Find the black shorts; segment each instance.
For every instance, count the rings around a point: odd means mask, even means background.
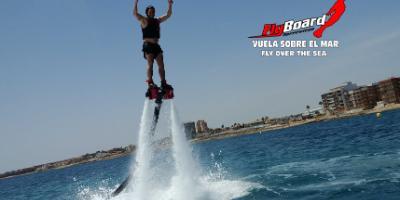
[[[157,59],[157,57],[160,53],[164,53],[163,52],[159,44],[155,43],[145,42],[144,41],[142,50],[144,54],[144,58],[147,59],[146,56],[146,54],[153,54],[155,59],[156,57]]]

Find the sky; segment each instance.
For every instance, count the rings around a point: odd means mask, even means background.
[[[141,49],[142,43],[140,25],[132,16],[133,0],[82,0],[78,1],[60,0],[1,0],[0,8],[0,173],[7,171],[31,166],[136,143],[146,87],[145,62]],[[360,85],[365,85],[394,76],[400,76],[398,57],[400,29],[396,24],[400,19],[398,12],[400,2],[393,0],[372,1],[358,0],[346,0],[347,10],[338,23],[326,31],[323,40],[340,40],[340,48],[328,50],[328,57],[261,57],[258,49],[253,48],[251,36],[260,34],[265,23],[282,23],[287,20],[321,16],[333,5],[334,0],[282,1],[263,0],[233,1],[222,0],[184,1],[175,0],[172,17],[161,25],[161,46],[164,51],[167,79],[175,88],[175,104],[183,121],[206,120],[210,127],[228,126],[236,122],[251,121],[263,116],[277,117],[304,112],[306,105],[317,107],[321,94],[346,81],[352,81]],[[168,0],[148,1],[140,0],[139,9],[142,14],[148,4],[154,5],[158,16],[166,12]],[[282,38],[286,40],[315,40],[310,32]],[[159,81],[156,69],[154,79]]]

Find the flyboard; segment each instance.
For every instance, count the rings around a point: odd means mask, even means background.
[[[173,89],[172,87],[168,85],[167,87],[158,87],[158,86],[154,84],[154,85],[150,86],[145,95],[149,100],[154,100],[156,105],[154,111],[153,119],[152,122],[150,130],[150,134],[153,136],[155,133],[156,128],[158,121],[161,108],[163,100],[167,100],[175,98],[174,97]],[[122,192],[128,185],[132,177],[130,174],[120,185],[112,194],[112,197],[116,196]]]

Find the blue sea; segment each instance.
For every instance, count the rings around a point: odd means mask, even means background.
[[[201,169],[202,174],[211,177],[208,181],[216,181],[212,185],[216,191],[226,191],[227,194],[220,199],[255,200],[276,199],[400,199],[400,110],[381,113],[382,117],[378,118],[373,114],[310,124],[268,132],[192,144],[194,158]],[[39,199],[107,199],[109,195],[130,173],[134,157],[128,156],[111,160],[94,162],[61,169],[4,179],[0,180],[0,200]],[[159,150],[156,154],[161,157],[168,154],[169,149]],[[214,199],[210,196],[204,199]],[[172,159],[165,156],[167,161]]]

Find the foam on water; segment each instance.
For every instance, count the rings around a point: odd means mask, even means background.
[[[132,168],[133,180],[126,190],[112,200],[185,200],[189,199],[194,200],[226,200],[238,198],[250,194],[251,190],[265,188],[265,187],[259,184],[241,180],[228,180],[224,179],[226,171],[222,170],[221,164],[216,162],[214,165],[218,170],[203,173],[201,168],[197,161],[192,154],[192,148],[186,137],[181,121],[179,119],[177,110],[173,102],[164,104],[164,107],[170,106],[170,123],[168,128],[171,129],[172,146],[169,152],[172,159],[172,163],[168,162],[168,155],[158,156],[152,144],[152,139],[149,133],[152,120],[152,103],[147,100],[145,102],[140,125],[138,145],[135,162]],[[80,199],[89,199],[93,200],[108,199],[110,194],[118,185],[113,188],[98,188],[97,192],[86,188],[81,190]],[[157,133],[162,132],[158,129]]]
[[[264,175],[269,180],[274,180],[278,182],[291,182],[290,186],[279,187],[277,188],[287,191],[321,191],[338,190],[350,187],[364,186],[376,182],[395,182],[399,180],[399,177],[392,171],[400,164],[398,155],[392,152],[381,152],[377,153],[341,156],[328,159],[321,159],[286,163],[269,167]],[[312,183],[304,184],[302,180],[306,179],[316,179]],[[385,163],[381,161],[385,159]]]

